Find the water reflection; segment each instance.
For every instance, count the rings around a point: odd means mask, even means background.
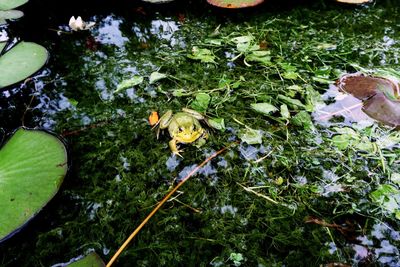
[[[98,24],[97,30],[94,30],[93,33],[96,40],[102,44],[107,44],[114,45],[120,48],[123,48],[125,44],[129,39],[126,37],[124,37],[120,29],[120,25],[122,24],[123,20],[112,15],[110,15],[105,18],[99,23]]]
[[[330,85],[328,90],[322,95],[323,100],[331,104],[318,104],[315,111],[312,115],[314,120],[318,123],[327,126],[334,124],[331,120],[336,117],[341,117],[344,121],[337,123],[347,126],[352,126],[354,123],[358,125],[359,128],[364,128],[370,126],[374,123],[374,120],[372,119],[362,111],[362,101],[356,98],[349,94],[345,93],[339,91],[338,87],[334,85]]]

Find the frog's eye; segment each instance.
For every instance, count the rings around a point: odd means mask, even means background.
[[[183,127],[179,127],[179,132],[183,132],[184,128]]]

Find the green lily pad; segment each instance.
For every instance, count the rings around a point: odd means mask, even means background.
[[[26,223],[38,213],[57,192],[67,171],[67,153],[64,144],[56,137],[43,131],[19,128],[0,150],[0,211],[0,242],[6,239],[15,233]]]
[[[20,6],[28,2],[28,0],[0,0],[0,10],[9,10]]]
[[[48,58],[48,53],[46,49],[40,45],[35,43],[27,42],[20,42],[0,57],[0,69],[2,70],[0,73],[0,88],[2,88],[16,83],[27,78],[39,70],[46,62]]]
[[[6,11],[0,10],[0,25],[8,23],[5,21],[7,20],[11,20],[20,18],[25,14],[21,11],[17,10],[8,10]]]
[[[265,1],[263,0],[207,0],[207,2],[215,6],[226,8],[243,8],[248,7],[255,6]]]
[[[0,42],[0,56],[2,51],[4,49],[7,44],[7,42]]]
[[[94,252],[92,252],[84,257],[72,263],[67,265],[69,267],[102,267],[106,266],[105,264],[98,254]]]

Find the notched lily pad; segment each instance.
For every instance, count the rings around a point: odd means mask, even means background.
[[[67,171],[67,153],[64,144],[55,136],[40,130],[30,130],[20,127],[0,150],[0,242],[18,232],[20,228],[38,213],[50,200],[57,192]]]
[[[385,124],[392,126],[400,126],[400,108],[399,85],[395,80],[379,77],[375,77],[357,73],[343,76],[337,83],[339,89],[350,94],[363,101],[362,110],[370,117]]]
[[[261,4],[265,0],[207,0],[207,2],[215,6],[221,7],[224,8],[234,8],[232,9],[238,8],[242,8],[254,6]]]
[[[0,57],[0,88],[2,88],[14,84],[23,80],[27,78],[39,70],[46,62],[48,58],[48,53],[46,49],[40,45],[35,43],[27,42],[20,42]]]
[[[6,11],[0,10],[0,25],[8,23],[5,21],[8,20],[12,20],[20,18],[25,14],[21,11],[17,10],[8,10]]]
[[[376,94],[377,92],[385,90],[391,90],[392,92],[396,90],[396,85],[391,81],[387,79],[376,77],[369,76],[359,73],[353,74],[345,75],[337,81],[337,85],[339,89],[343,91],[351,94],[355,97],[361,100],[365,100]]]

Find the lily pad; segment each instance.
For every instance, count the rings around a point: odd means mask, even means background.
[[[28,2],[28,0],[0,0],[0,10],[9,10],[20,6]]]
[[[8,23],[5,21],[7,20],[11,20],[20,18],[25,14],[21,11],[17,10],[8,10],[6,11],[0,10],[0,25]]]
[[[339,89],[343,91],[351,94],[355,97],[361,100],[365,100],[376,94],[379,91],[385,90],[395,91],[396,87],[393,82],[387,79],[376,77],[368,76],[361,74],[357,74],[344,75],[337,83]]]
[[[0,42],[0,56],[1,54],[1,53],[5,47],[7,43],[8,42]]]
[[[349,75],[346,75],[337,82],[339,89],[346,92],[363,101],[362,111],[372,118],[385,124],[393,126],[400,126],[400,108],[399,89],[400,85],[391,80],[386,78],[369,76],[361,74],[353,74]]]
[[[359,4],[357,5],[362,4],[370,3],[373,1],[371,0],[335,0],[340,3],[351,4]]]
[[[50,200],[57,192],[67,171],[67,153],[64,144],[56,137],[43,131],[19,128],[8,141],[0,150],[0,228],[0,242],[15,234],[20,228],[37,214]]]
[[[105,264],[98,254],[94,252],[92,252],[84,257],[72,263],[67,265],[69,267],[102,267],[106,266]]]
[[[254,6],[261,4],[265,0],[207,0],[207,2],[215,6],[221,7],[224,8],[234,8],[232,9],[238,8],[242,8]]]
[[[378,93],[368,100],[364,102],[362,110],[369,116],[374,119],[382,122],[388,125],[395,126],[400,126],[400,102],[389,100],[386,95],[382,93]]]
[[[2,70],[0,73],[0,88],[2,88],[16,83],[27,78],[39,70],[46,62],[48,58],[48,53],[46,49],[40,45],[35,43],[27,42],[20,42],[0,57],[0,69]]]

